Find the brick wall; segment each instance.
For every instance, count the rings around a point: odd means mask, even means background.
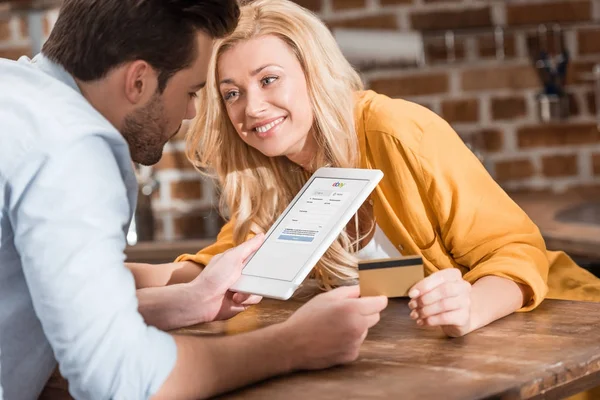
[[[596,107],[591,83],[583,77],[600,59],[600,0],[297,0],[300,4],[318,13],[332,28],[343,27],[421,32],[424,38],[425,64],[413,67],[388,65],[378,67],[374,64],[360,71],[367,87],[394,97],[402,97],[427,106],[450,122],[457,131],[482,157],[484,164],[499,183],[507,189],[547,189],[559,191],[579,186],[600,184],[600,137],[595,118]],[[183,153],[184,144],[180,135],[166,147],[165,156],[155,169],[159,188],[153,193],[153,205],[157,213],[159,232],[158,237],[167,239],[213,235],[222,222],[211,208],[216,202],[213,188],[204,183],[189,165]],[[562,122],[541,123],[537,113],[536,95],[542,87],[530,59],[538,43],[537,25],[559,23],[572,58],[567,76],[571,115]],[[0,57],[13,58],[28,51],[26,22],[20,17],[14,15],[9,21],[0,21]],[[445,35],[453,31],[454,51],[447,51]],[[51,11],[45,24],[48,32],[57,13]],[[503,31],[503,44],[498,46],[495,39],[499,26]]]
[[[527,0],[499,1],[451,0],[300,0],[297,2],[318,13],[332,28],[343,27],[421,32],[424,40],[425,64],[409,68],[388,66],[363,70],[362,75],[367,87],[394,97],[402,97],[427,106],[450,122],[460,135],[481,154],[485,165],[499,183],[507,189],[548,189],[558,191],[573,187],[600,183],[600,136],[596,124],[593,84],[584,78],[600,60],[600,0]],[[568,118],[560,122],[542,123],[538,115],[536,96],[541,89],[541,84],[531,60],[539,48],[538,26],[543,23],[549,28],[547,44],[551,52],[555,46],[551,36],[551,25],[560,24],[572,60],[567,73],[570,113]],[[455,48],[449,51],[445,44],[447,32],[451,32]],[[500,27],[502,32],[503,43],[494,41]]]
[[[498,182],[507,189],[545,189],[560,191],[575,187],[600,184],[600,135],[597,126],[593,84],[582,76],[591,72],[595,63],[600,63],[600,0],[510,0],[504,1],[482,0],[296,0],[302,5],[318,13],[331,28],[344,27],[363,29],[384,29],[421,32],[424,38],[425,64],[413,67],[387,65],[378,67],[372,65],[360,71],[367,87],[394,97],[402,97],[427,106],[451,123],[460,135],[480,154],[486,167]],[[567,76],[570,110],[570,116],[562,122],[542,123],[538,115],[536,97],[542,87],[531,60],[539,46],[538,25],[559,23],[572,59]],[[449,30],[454,33],[454,51],[449,53],[445,45],[445,36]],[[502,28],[503,45],[498,46],[495,37],[498,28]],[[549,51],[555,50],[551,36],[548,40]]]

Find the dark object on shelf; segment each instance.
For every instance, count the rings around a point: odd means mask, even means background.
[[[532,61],[537,72],[543,88],[537,97],[538,107],[538,115],[541,121],[546,122],[565,119],[569,114],[569,100],[565,90],[566,74],[570,57],[564,42],[564,36],[559,25],[555,24],[552,28],[552,34],[553,46],[548,46],[548,30],[545,25],[540,25],[538,29],[538,42],[537,57]],[[553,49],[552,53],[549,48]]]

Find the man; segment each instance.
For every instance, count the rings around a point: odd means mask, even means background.
[[[386,298],[358,298],[357,288],[342,288],[316,297],[285,322],[254,332],[222,338],[175,337],[146,324],[139,313],[132,274],[123,265],[126,230],[135,207],[137,189],[131,161],[149,165],[160,160],[163,146],[178,129],[183,119],[194,118],[194,93],[203,87],[213,39],[233,30],[240,12],[234,0],[66,0],[53,30],[41,53],[32,60],[24,57],[17,62],[0,59],[0,304],[0,382],[6,399],[30,399],[38,396],[58,360],[62,375],[69,380],[71,394],[77,398],[203,398],[274,375],[301,369],[321,368],[354,360],[369,327],[377,323]],[[233,315],[253,299],[240,295],[234,300],[226,288],[240,274],[242,262],[260,246],[261,236],[215,258],[192,284],[173,287],[179,297],[184,290],[206,320]]]

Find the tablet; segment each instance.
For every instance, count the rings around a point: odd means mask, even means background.
[[[245,293],[256,294],[266,297],[284,300],[289,299],[344,228],[383,177],[383,173],[379,170],[340,168],[321,168],[315,172],[267,232],[263,244],[246,262],[239,279],[229,290]]]

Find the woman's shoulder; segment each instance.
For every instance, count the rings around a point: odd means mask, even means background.
[[[432,126],[442,124],[447,125],[444,120],[432,111],[425,107],[416,103],[402,99],[391,98],[367,89],[367,91],[356,92],[355,113],[356,125],[358,133],[362,132],[371,140],[376,140],[378,136],[385,135],[392,136],[406,145],[418,145],[424,135]]]

